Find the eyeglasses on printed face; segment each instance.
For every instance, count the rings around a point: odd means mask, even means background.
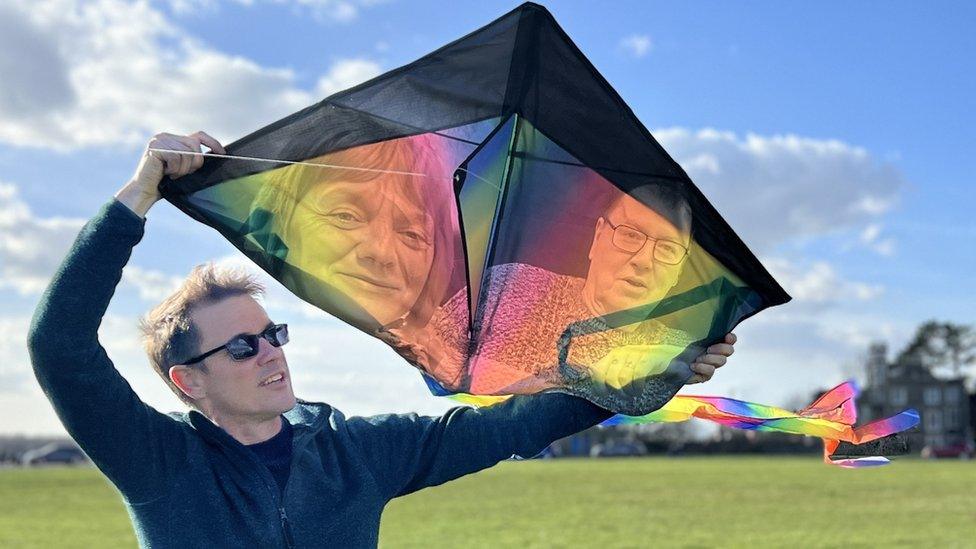
[[[263,338],[275,347],[281,347],[289,341],[288,329],[287,324],[273,324],[259,334],[239,334],[223,345],[213,349],[184,362],[184,366],[197,363],[225,349],[234,361],[242,361],[257,355],[259,348],[259,338]]]
[[[658,262],[669,265],[676,265],[680,263],[688,252],[687,248],[676,242],[666,239],[655,239],[636,229],[627,225],[615,225],[604,217],[604,221],[613,229],[612,243],[619,249],[627,253],[636,254],[641,250],[648,240],[653,241],[654,248],[652,257]]]

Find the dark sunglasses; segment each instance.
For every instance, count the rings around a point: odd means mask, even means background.
[[[212,355],[224,350],[236,361],[241,361],[256,356],[259,349],[259,338],[263,338],[275,347],[280,347],[289,341],[287,324],[276,324],[270,326],[259,334],[239,334],[223,345],[183,362],[184,366],[197,363]]]

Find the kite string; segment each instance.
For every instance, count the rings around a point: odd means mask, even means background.
[[[273,159],[257,157],[249,157],[225,154],[184,151],[165,149],[149,148],[150,151],[196,156],[264,162],[282,164],[311,166],[371,172],[424,177],[428,177],[428,175],[423,173],[360,167],[335,165],[302,161],[293,161]]]
[[[258,157],[251,157],[223,154],[186,151],[181,151],[166,149],[148,148],[149,151],[218,158],[255,161],[282,164],[310,166],[339,169],[344,169],[369,172],[422,177],[431,177],[424,173],[361,167],[347,166],[301,161],[292,161],[273,159]],[[474,177],[500,191],[500,187],[495,183],[466,168],[458,168],[458,171],[462,171]]]

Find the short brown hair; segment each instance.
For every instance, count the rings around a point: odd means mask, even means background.
[[[243,270],[216,267],[211,263],[196,266],[177,290],[149,312],[140,322],[140,328],[143,334],[144,346],[153,368],[181,401],[194,408],[195,402],[173,383],[168,374],[169,368],[188,360],[199,352],[199,331],[189,317],[194,308],[213,303],[231,297],[245,295],[256,297],[264,294],[264,288],[252,275]],[[201,363],[197,366],[206,372],[205,364]]]

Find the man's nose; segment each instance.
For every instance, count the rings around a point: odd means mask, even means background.
[[[650,269],[654,266],[654,254],[655,240],[648,239],[640,250],[632,255],[630,262],[639,273]]]
[[[281,347],[276,347],[270,343],[265,337],[258,337],[258,353],[257,355],[259,363],[263,363],[271,359],[276,358],[282,355],[283,351]]]

